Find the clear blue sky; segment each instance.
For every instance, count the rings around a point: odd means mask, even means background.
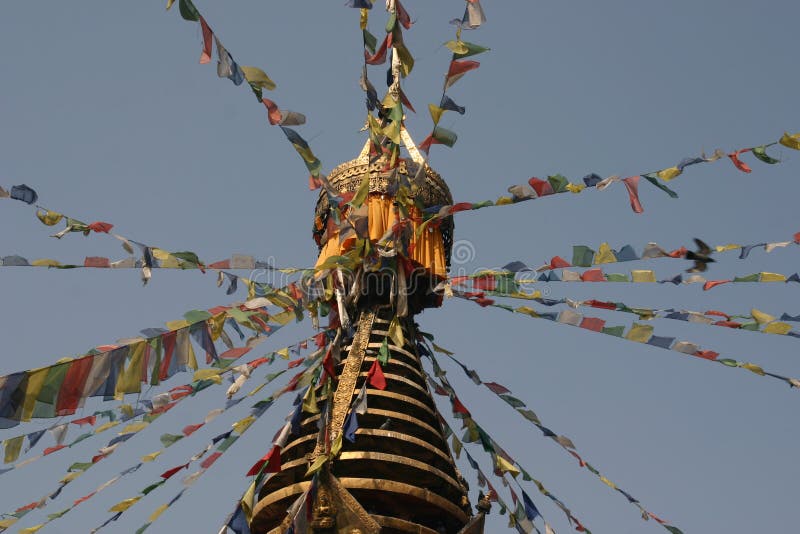
[[[306,168],[246,89],[216,78],[214,65],[199,65],[200,30],[158,2],[33,2],[4,5],[1,11],[0,186],[27,183],[39,192],[42,204],[86,220],[112,221],[119,233],[170,250],[193,250],[208,262],[241,252],[287,265],[312,265],[316,251],[310,233],[315,195],[307,190]],[[510,185],[557,172],[576,180],[589,172],[627,176],[671,166],[683,158],[721,147],[728,151],[776,140],[784,130],[798,131],[796,36],[800,5],[791,1],[555,2],[484,2],[489,23],[464,38],[493,49],[477,59],[483,64],[448,91],[467,115],[446,114],[442,124],[460,134],[454,150],[434,146],[430,163],[447,178],[457,200],[495,199]],[[487,379],[503,383],[537,412],[547,426],[570,437],[588,460],[655,512],[691,534],[796,531],[798,394],[778,381],[597,334],[454,301],[419,317],[420,325]],[[783,164],[769,167],[748,157],[755,172],[743,175],[727,161],[691,168],[673,183],[681,198],[673,200],[644,182],[640,187],[645,214],[632,214],[622,186],[459,215],[455,238],[472,242],[477,255],[464,269],[498,266],[516,259],[535,265],[555,255],[570,256],[572,244],[642,245],[650,240],[675,249],[697,236],[711,243],[781,241],[798,231],[799,154],[778,147]],[[358,85],[362,49],[356,11],[335,2],[197,2],[197,6],[240,64],[261,66],[279,85],[270,98],[309,117],[301,132],[328,169],[357,154],[363,142],[363,97]],[[150,286],[142,288],[136,271],[8,269],[0,271],[1,374],[43,365],[180,317],[186,311],[231,302],[209,274],[156,271]],[[547,440],[500,401],[470,383],[454,367],[450,378],[479,423],[596,533],[664,532]],[[276,406],[150,530],[215,532],[248,482],[243,474],[263,453],[289,406]],[[613,299],[639,306],[799,313],[796,285],[731,284],[705,293],[699,287],[552,284],[551,297]],[[406,1],[416,25],[405,36],[417,63],[405,90],[419,112],[408,119],[409,131],[421,142],[431,127],[426,105],[438,100],[450,53],[440,45],[455,33],[447,21],[462,14],[463,1]],[[57,242],[24,204],[4,201],[0,210],[0,253],[80,262],[84,256],[125,256],[114,239],[73,235]],[[792,377],[800,374],[796,339],[656,320],[656,334],[677,336]],[[245,406],[98,496],[41,532],[83,532],[105,520],[108,507],[144,488],[247,412]],[[68,488],[44,513],[58,511],[158,446],[158,434],[177,431],[222,403],[223,392],[213,389],[164,417]],[[108,439],[101,439],[0,477],[5,509],[33,501],[52,488],[70,462],[85,460]],[[794,248],[769,254],[755,250],[745,262],[730,254],[711,271],[715,278],[761,271],[797,272],[799,252]],[[177,478],[133,507],[109,532],[131,532],[181,488]],[[288,326],[263,347],[263,353],[308,335],[310,324]],[[558,533],[570,531],[559,511],[530,486],[529,492]],[[678,273],[683,262],[655,262],[659,277]],[[506,519],[494,511],[487,532],[503,531]],[[379,35],[386,13],[375,8],[371,28]],[[30,527],[44,516],[36,511],[19,524]],[[630,316],[608,316],[610,323],[630,324]],[[382,70],[370,74],[381,91]],[[2,439],[22,432],[20,427],[0,434]],[[488,458],[473,450],[488,472]],[[461,468],[476,489],[470,468]]]

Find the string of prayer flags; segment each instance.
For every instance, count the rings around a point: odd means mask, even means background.
[[[434,126],[432,132],[420,143],[419,148],[427,154],[433,144],[441,144],[452,148],[457,140],[457,133],[438,125],[445,111],[455,111],[461,115],[465,114],[465,108],[455,103],[451,97],[447,95],[447,90],[467,73],[478,68],[480,63],[470,59],[463,59],[488,51],[489,48],[462,41],[461,34],[463,29],[475,29],[481,26],[486,19],[481,6],[478,0],[467,0],[464,16],[460,19],[452,21],[457,27],[455,40],[448,41],[445,45],[452,53],[447,73],[446,73],[439,105],[429,104],[429,109]]]
[[[431,222],[451,215],[460,211],[473,210],[491,206],[504,206],[532,200],[544,196],[563,193],[577,194],[589,188],[593,188],[602,191],[617,182],[623,182],[628,193],[631,206],[634,212],[639,213],[643,211],[639,197],[637,176],[643,177],[673,197],[678,196],[657,180],[668,181],[682,173],[684,168],[692,164],[717,161],[725,153],[721,152],[712,158],[689,158],[680,166],[652,173],[644,173],[623,179],[616,175],[603,178],[594,172],[583,177],[582,183],[571,182],[561,175],[549,176],[546,181],[533,177],[525,184],[512,185],[507,189],[511,196],[502,196],[493,201],[487,200],[476,203],[463,202],[453,205],[432,206],[425,209],[424,222]],[[791,135],[785,134],[780,143],[791,148],[799,144],[800,133]],[[435,144],[435,140],[430,136],[419,146]],[[767,147],[776,143],[761,145]]]
[[[482,382],[476,371],[472,370],[452,355],[448,355],[476,385],[483,385],[541,431],[544,436],[551,439],[569,454],[578,460],[580,467],[585,468],[598,478],[605,484],[625,496],[628,501],[636,506],[642,514],[650,515],[648,511],[644,508],[640,501],[608,479],[595,467],[590,464],[580,455],[571,439],[556,433],[543,425],[536,413],[532,410],[521,400],[511,395],[511,391],[504,386],[495,382]]]
[[[492,459],[495,475],[502,477],[508,472],[514,479],[522,473],[524,481],[533,481],[541,493],[555,503],[566,515],[571,525],[583,532],[585,528],[564,503],[549,491],[545,487],[540,481],[530,475],[527,470],[515,460],[476,422],[469,411],[459,399],[454,389],[442,372],[437,372],[438,380],[434,380],[429,374],[425,373],[426,378],[431,384],[435,392],[448,397],[451,403],[454,417],[462,419],[462,425],[466,428],[462,441],[468,443],[480,443],[484,450]],[[429,350],[429,356],[432,362],[436,359]],[[439,369],[438,363],[434,366]]]
[[[226,78],[230,80],[237,86],[242,85],[245,80],[258,101],[267,108],[269,123],[273,125],[279,125],[295,149],[299,153],[310,173],[312,182],[319,179],[321,167],[321,162],[316,158],[306,142],[294,131],[287,132],[288,126],[298,126],[306,123],[306,117],[301,113],[281,109],[271,100],[263,97],[263,90],[273,91],[276,87],[275,83],[261,68],[250,66],[240,66],[221,42],[206,20],[199,12],[191,0],[179,0],[179,8],[181,16],[188,21],[200,23],[203,44],[199,64],[210,64],[213,44],[216,44],[218,58],[217,73],[220,78]],[[172,7],[173,1],[167,3],[167,11]]]
[[[183,479],[184,488],[165,505],[159,507],[148,517],[148,522],[140,527],[136,532],[142,532],[158,519],[161,514],[179,498],[188,487],[192,485],[211,468],[214,463],[243,435],[252,427],[253,423],[265,413],[280,396],[295,389],[284,387],[274,392],[266,398],[257,402],[251,407],[250,415],[232,425],[233,430],[226,433],[226,437],[221,441],[215,438],[200,452],[191,457],[186,466],[193,462],[201,459],[219,441],[215,451],[200,464],[200,469]],[[299,373],[292,381],[297,385],[302,379],[313,378],[317,373],[321,358],[317,355],[314,359],[315,362]],[[271,465],[268,461],[260,465],[259,476]],[[253,491],[251,496],[249,491],[244,494],[256,499],[257,492]],[[277,462],[280,463],[280,455],[278,450]],[[255,488],[256,480],[250,487]],[[274,448],[269,454],[274,454]],[[276,467],[273,460],[272,466]],[[252,510],[252,503],[249,509]]]
[[[686,341],[677,341],[675,337],[656,336],[652,326],[643,324],[633,323],[626,333],[624,326],[606,327],[606,321],[600,318],[586,317],[570,310],[565,310],[559,313],[539,312],[527,306],[513,307],[495,303],[491,300],[480,302],[459,292],[454,292],[454,296],[475,302],[482,307],[496,307],[508,311],[584,329],[592,332],[610,335],[630,341],[641,343],[662,349],[669,350],[696,357],[732,368],[742,368],[760,376],[766,376],[783,381],[793,388],[800,388],[800,380],[766,371],[758,365],[729,358],[720,358],[720,354],[712,350],[702,350],[698,344]]]
[[[229,431],[213,438],[210,443],[200,452],[196,454],[185,464],[165,471],[161,476],[162,480],[142,490],[142,495],[121,501],[110,510],[119,513],[111,520],[116,520],[121,514],[136,503],[143,496],[153,491],[182,469],[187,468],[189,463],[199,460],[216,444],[220,442],[217,452],[205,459],[201,465],[205,471],[256,419],[262,415],[275,399],[288,389],[283,388],[267,399],[255,403],[251,411],[251,415],[233,425],[233,431]],[[234,406],[238,405],[241,399],[232,401],[229,399],[223,408],[210,411],[203,423],[188,426],[181,434],[174,435],[166,434],[161,436],[163,449],[142,457],[140,461],[122,472],[97,488],[94,492],[74,502],[72,506],[61,512],[49,516],[48,523],[63,516],[79,505],[118,481],[122,477],[136,471],[146,462],[156,461],[163,451]],[[58,489],[39,501],[38,509],[46,506],[48,498],[52,501],[57,498],[64,486],[76,479],[100,460],[111,454],[121,442],[126,440],[113,441],[89,462],[73,464],[68,470],[68,474],[59,483]],[[267,376],[262,384],[247,395],[251,396],[285,372],[285,370]],[[309,355],[309,365],[295,379],[309,371],[314,360],[318,360],[318,353]],[[120,434],[129,437],[147,427],[147,425],[142,425]],[[256,367],[264,363],[272,363],[268,359],[262,358],[248,364]],[[293,345],[307,345],[308,338]]]

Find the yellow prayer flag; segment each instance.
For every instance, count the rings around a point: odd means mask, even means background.
[[[511,463],[499,455],[495,455],[497,468],[504,472],[508,472],[514,477],[520,474],[520,471]]]
[[[769,323],[775,320],[775,317],[756,309],[751,309],[751,314],[755,321],[760,324],[764,324]]]
[[[671,167],[657,172],[657,176],[661,179],[665,181],[669,181],[679,176],[683,172],[677,167]]]
[[[741,365],[741,367],[761,376],[764,376],[765,374],[764,370],[759,366],[754,364],[749,363],[745,363]]]
[[[391,321],[388,328],[388,335],[396,346],[402,348],[404,345],[404,338],[401,326],[400,326],[398,318],[395,316]]]
[[[277,356],[278,355],[283,359],[288,360],[289,358],[289,349],[287,348],[283,348],[276,351]]]
[[[128,418],[130,418],[134,417],[134,410],[132,406],[128,404],[120,404],[119,408],[123,415],[124,415]]]
[[[651,270],[632,270],[631,274],[633,282],[639,283],[640,282],[644,283],[648,282],[652,283],[656,282],[655,272]]]
[[[446,355],[453,355],[454,353],[442,347],[435,344],[435,343],[431,343],[435,351]]]
[[[600,264],[613,263],[617,262],[617,259],[610,247],[608,243],[604,242],[599,247],[598,251],[594,257],[593,264],[598,265]]]
[[[141,421],[143,422],[134,423],[130,424],[122,429],[117,435],[122,435],[134,433],[138,432],[149,426],[149,422]]]
[[[95,428],[95,429],[94,433],[97,434],[120,424],[119,421],[109,421]]]
[[[158,451],[157,451],[141,457],[142,462],[152,462],[164,451],[160,450]]]
[[[71,472],[64,476],[60,481],[61,484],[66,484],[72,482],[83,474],[83,471],[74,471],[76,472]]]
[[[166,9],[167,10],[169,10],[172,6],[173,5],[175,0],[167,0]]]
[[[4,447],[4,463],[7,464],[16,461],[21,451],[25,436],[24,435],[11,438],[3,441]]]
[[[760,274],[760,282],[786,282],[787,278],[783,275],[778,273],[762,272]]]
[[[256,67],[248,66],[241,66],[241,69],[245,77],[249,83],[268,90],[275,90],[276,85],[267,75],[264,71]]]
[[[241,507],[243,511],[248,524],[252,521],[252,506],[255,499],[255,480],[252,481],[248,487],[246,491],[243,495],[240,501]]]
[[[215,381],[219,379],[221,384],[221,378],[219,375],[222,371],[222,369],[214,368],[208,368],[195,371],[192,380],[193,382],[210,379]]]
[[[506,205],[513,204],[513,199],[509,197],[503,196],[504,197],[500,197],[495,201],[495,205]]]
[[[243,433],[255,422],[256,418],[252,415],[244,418],[232,424],[232,428],[240,435]]]
[[[315,414],[320,412],[317,402],[316,395],[316,391],[314,387],[310,387],[307,391],[302,403],[302,407],[303,411],[308,413]]]
[[[156,521],[165,510],[169,507],[169,503],[164,503],[155,509],[152,513],[148,518],[148,521],[152,523],[152,522]]]
[[[360,11],[360,29],[363,30],[367,28],[369,12],[369,10],[365,8],[361,8]]]
[[[287,324],[293,320],[296,316],[295,311],[288,310],[272,316],[269,318],[274,322],[279,324],[283,326]]]
[[[772,322],[764,328],[763,332],[771,334],[784,335],[791,331],[792,327],[788,323],[780,322]]]
[[[742,247],[741,245],[735,244],[728,244],[724,245],[719,245],[714,248],[718,252],[723,252],[732,250],[741,249]]]
[[[37,532],[45,526],[45,524],[40,524],[38,525],[37,525],[22,529],[19,532],[19,534],[32,534]]]
[[[604,476],[600,475],[600,480],[613,489],[616,489],[616,485],[611,481]]]
[[[132,345],[129,352],[128,361],[128,366],[121,370],[118,379],[115,390],[115,399],[122,400],[125,393],[139,393],[141,390],[142,368],[146,343],[145,341],[141,341]]]
[[[57,261],[52,259],[43,258],[41,259],[36,259],[30,262],[32,266],[43,267],[57,267],[61,265],[61,263]]]
[[[518,313],[526,314],[532,317],[539,317],[539,314],[533,309],[529,307],[525,306],[520,306],[514,310]]]
[[[429,104],[428,106],[430,114],[432,118],[434,125],[438,124],[442,115],[445,111],[444,109],[433,104]]]
[[[579,193],[585,189],[586,188],[585,184],[578,184],[570,183],[566,185],[566,189],[572,193],[575,194]]]
[[[800,133],[790,134],[786,131],[782,137],[781,136],[780,143],[783,145],[796,150],[800,150]]]
[[[11,518],[0,519],[0,528],[4,528],[5,529],[9,528],[15,524],[18,520],[18,519],[13,517]]]
[[[636,323],[633,323],[632,327],[626,335],[625,338],[629,340],[642,343],[646,343],[652,336],[653,332],[653,326],[649,325],[644,325]]]
[[[169,321],[165,323],[168,330],[173,331],[189,326],[190,323],[186,319],[177,320]]]
[[[21,420],[24,422],[30,421],[36,404],[36,399],[41,391],[50,369],[49,367],[46,367],[28,371],[28,381],[24,397]]]
[[[108,511],[111,512],[123,512],[125,511],[138,502],[141,498],[141,496],[137,496],[137,497],[126,499],[118,503],[111,507]]]
[[[305,475],[307,477],[315,473],[321,469],[323,465],[328,461],[328,457],[324,455],[319,455],[309,467]]]
[[[458,41],[454,40],[450,40],[445,43],[446,47],[455,54],[467,54],[469,51],[469,47],[463,42],[459,40]]]
[[[53,226],[62,220],[63,216],[62,214],[48,210],[44,212],[38,209],[37,210],[36,215],[42,223],[48,226]]]
[[[331,447],[331,457],[334,458],[338,457],[343,445],[343,436],[344,432],[340,432],[337,436],[333,443]]]

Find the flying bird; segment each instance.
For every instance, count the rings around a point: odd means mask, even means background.
[[[711,258],[712,250],[708,245],[698,238],[694,238],[694,241],[697,247],[697,252],[688,251],[685,258],[694,261],[694,266],[686,271],[691,273],[698,272],[705,272],[707,269],[707,264],[716,261]]]

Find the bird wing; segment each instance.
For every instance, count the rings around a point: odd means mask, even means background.
[[[694,238],[694,242],[695,242],[698,248],[698,253],[699,253],[706,256],[711,254],[711,250],[709,246],[704,242],[698,238]]]

